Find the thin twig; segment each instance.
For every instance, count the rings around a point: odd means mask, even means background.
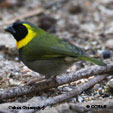
[[[13,17],[14,18],[9,19],[9,21],[4,22],[3,25],[7,25],[11,24],[16,21],[18,20],[22,20],[30,17],[38,15],[44,12],[44,9],[42,8],[37,8],[31,11],[28,11],[30,12],[23,15],[19,16],[21,15],[17,16]]]
[[[104,75],[100,76],[97,76],[90,80],[86,83],[82,85],[78,86],[70,92],[63,94],[59,95],[55,97],[47,98],[49,99],[39,101],[39,98],[34,97],[36,98],[33,100],[29,100],[28,102],[22,103],[9,103],[1,104],[0,106],[0,110],[5,109],[3,110],[8,110],[8,106],[18,106],[16,107],[20,106],[18,107],[28,106],[37,108],[35,110],[33,109],[30,110],[30,113],[33,113],[31,112],[35,111],[45,108],[45,107],[55,105],[55,104],[63,102],[77,95],[82,93],[83,91],[88,89],[93,86],[97,83],[103,80],[106,76]],[[24,112],[24,109],[22,109],[21,113]],[[16,110],[17,112],[17,109]]]
[[[68,2],[70,0],[58,0],[60,1],[53,2],[45,6],[45,9],[49,9],[53,7],[53,6],[57,6],[58,4],[62,4]]]
[[[82,69],[76,72],[71,73],[62,75],[63,76],[57,76],[56,79],[51,79],[51,78],[48,80],[42,81],[38,83],[35,83],[31,86],[24,86],[14,87],[9,89],[1,90],[0,93],[0,100],[5,99],[12,98],[16,96],[22,96],[20,95],[30,94],[36,92],[38,92],[42,90],[46,90],[48,89],[57,87],[61,85],[75,81],[80,79],[89,77],[94,75],[99,74],[99,75],[102,74],[108,73],[113,71],[113,63],[108,64],[106,67],[95,66],[89,67],[85,69]]]

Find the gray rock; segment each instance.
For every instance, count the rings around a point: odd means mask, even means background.
[[[109,39],[106,43],[106,47],[107,47],[111,49],[113,49],[113,39]]]

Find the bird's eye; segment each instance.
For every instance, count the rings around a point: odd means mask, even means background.
[[[24,29],[25,27],[22,25],[19,26],[20,29]]]
[[[24,26],[22,25],[14,25],[14,27],[16,30],[20,30],[24,29]]]

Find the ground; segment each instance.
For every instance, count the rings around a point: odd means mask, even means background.
[[[25,20],[39,26],[49,32],[55,34],[61,38],[67,40],[83,49],[88,55],[102,60],[112,61],[113,57],[113,20],[113,1],[109,0],[51,0],[53,1],[47,0],[24,0],[24,2],[17,0],[1,0],[0,5],[0,69],[0,89],[3,90],[12,87],[17,86],[21,86],[25,84],[30,80],[41,76],[43,75],[34,72],[29,69],[22,63],[18,57],[18,52],[16,48],[16,44],[14,38],[9,34],[4,31],[4,27],[5,28],[14,21],[20,19]],[[67,101],[67,103],[85,102],[89,101],[98,100],[103,100],[106,98],[113,99],[112,94],[110,94],[105,97],[105,88],[106,82],[113,78],[110,75],[108,78],[99,84],[97,84],[91,89],[85,92],[78,96],[78,99],[75,97]],[[45,99],[52,96],[69,92],[78,84],[85,83],[92,78],[85,78],[70,84],[67,84],[63,86],[48,92],[49,91],[42,92],[41,94],[37,94],[34,96],[39,96],[40,98]],[[93,64],[86,62],[81,61],[76,63],[67,71],[69,72],[76,71],[82,68],[91,66]],[[11,99],[7,100],[4,100],[4,103],[9,101],[14,102],[24,102],[32,98],[32,95],[28,96],[24,95],[26,96]]]

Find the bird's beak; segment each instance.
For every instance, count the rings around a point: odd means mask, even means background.
[[[4,30],[11,33],[11,34],[15,34],[16,32],[14,28],[13,29],[13,25],[11,25]]]

